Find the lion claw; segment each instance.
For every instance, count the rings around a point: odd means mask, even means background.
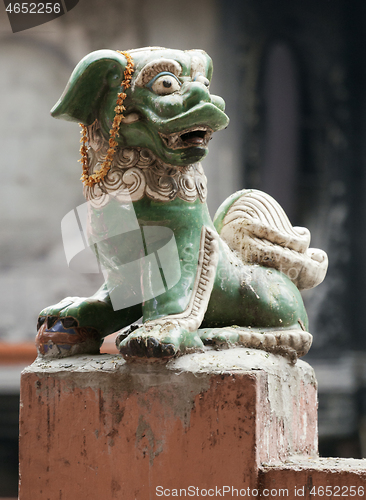
[[[163,343],[153,337],[145,337],[139,336],[130,339],[127,343],[121,342],[118,346],[120,352],[126,359],[135,358],[158,358],[156,359],[170,358],[174,357],[178,351],[174,345],[170,343]]]

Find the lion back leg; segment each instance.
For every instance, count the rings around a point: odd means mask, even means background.
[[[310,235],[308,229],[292,227],[285,213],[276,201],[267,194],[254,190],[243,190],[229,198],[220,208],[215,217],[215,225],[221,237],[220,258],[214,287],[202,327],[201,338],[207,344],[236,343],[250,347],[262,348],[271,351],[291,352],[295,355],[304,355],[310,347],[312,338],[308,330],[307,316],[299,290],[316,286],[324,279],[327,267],[327,255],[319,250],[309,249]]]

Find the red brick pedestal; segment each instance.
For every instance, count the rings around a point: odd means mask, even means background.
[[[20,500],[100,500],[104,499],[143,500],[172,497],[274,498],[265,491],[283,488],[291,481],[308,482],[308,475],[299,476],[298,471],[306,469],[306,465],[286,465],[288,473],[283,476],[278,472],[285,461],[299,455],[308,460],[317,456],[317,399],[315,378],[311,367],[302,361],[293,366],[284,358],[259,351],[238,348],[224,351],[208,351],[185,356],[164,365],[147,363],[127,364],[119,356],[109,355],[75,357],[50,362],[38,360],[23,372],[21,386],[20,447]],[[365,475],[360,473],[358,486],[365,480]]]

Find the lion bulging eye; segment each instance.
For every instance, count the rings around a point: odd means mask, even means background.
[[[159,95],[165,95],[173,93],[179,91],[181,85],[179,81],[173,74],[169,73],[161,73],[152,79],[147,86],[151,90],[155,93]]]

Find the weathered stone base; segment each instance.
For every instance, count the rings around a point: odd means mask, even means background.
[[[333,458],[320,458],[312,459],[300,457],[288,461],[261,467],[259,473],[258,490],[259,494],[258,498],[281,498],[310,500],[320,498],[330,498],[335,500],[339,498],[353,498],[357,500],[366,498],[366,460],[361,460]]]
[[[312,368],[301,360],[293,365],[285,358],[260,351],[238,348],[222,351],[207,351],[184,356],[165,365],[148,363],[128,364],[118,355],[83,356],[51,361],[38,360],[22,373],[21,387],[20,448],[20,500],[85,500],[115,499],[142,500],[168,496],[161,491],[185,490],[188,497],[188,487],[210,490],[230,485],[237,489],[258,487],[258,475],[261,464],[282,461],[295,454],[317,456],[317,399],[315,378]]]

